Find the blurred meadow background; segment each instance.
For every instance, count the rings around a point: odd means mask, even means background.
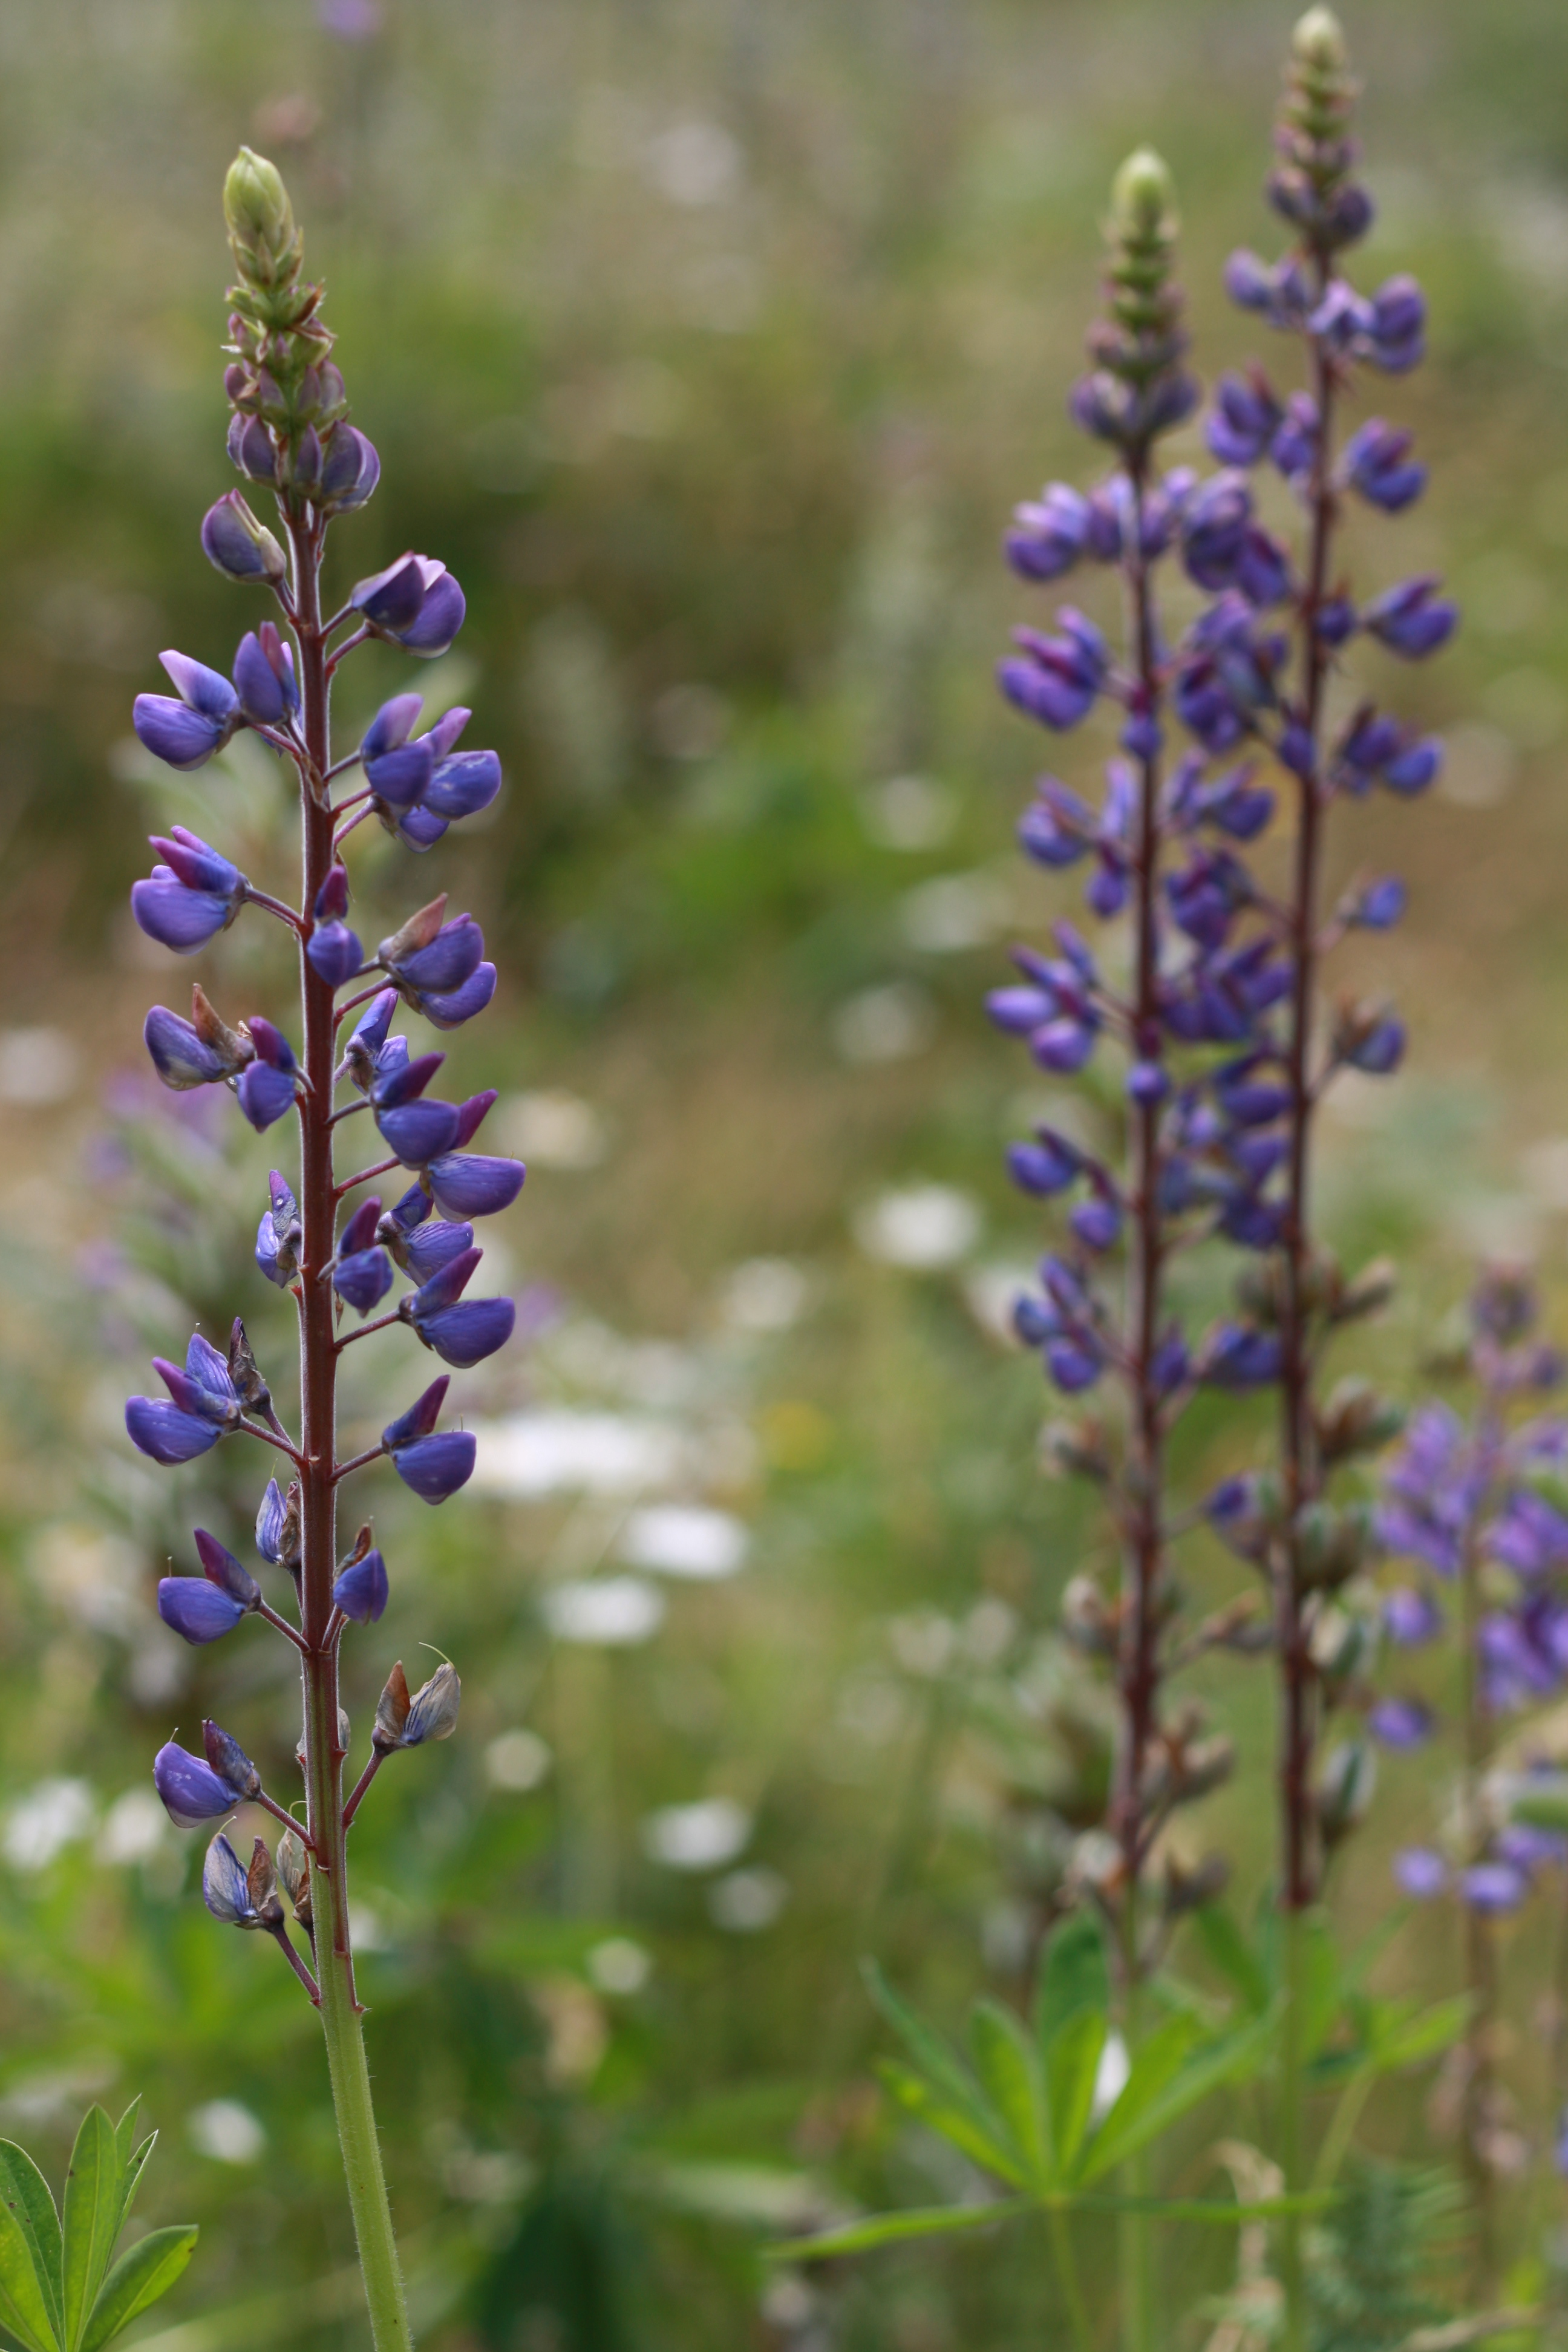
[[[997,560],[1006,514],[1050,474],[1085,478],[1093,454],[1068,429],[1110,173],[1150,137],[1176,173],[1200,373],[1256,346],[1218,272],[1237,243],[1275,249],[1258,191],[1291,10],[1258,0],[15,0],[0,14],[0,2116],[56,2174],[89,2097],[142,2093],[163,2136],[145,2210],[205,2234],[161,2352],[362,2342],[344,2200],[315,2020],[261,1941],[222,1934],[195,1896],[199,1841],[171,1832],[151,1791],[160,1741],[215,1713],[286,1786],[292,1699],[276,1645],[197,1654],[160,1625],[152,1594],[199,1520],[239,1541],[262,1475],[248,1461],[161,1475],[132,1454],[121,1424],[148,1359],[240,1312],[286,1397],[291,1320],[248,1264],[269,1154],[225,1103],[153,1084],[138,1041],[195,971],[230,1015],[289,1003],[289,975],[258,925],[177,967],[132,929],[125,902],[154,821],[184,820],[240,856],[259,881],[287,870],[289,816],[273,763],[250,738],[188,782],[152,771],[129,734],[131,698],[173,645],[225,668],[258,606],[201,561],[196,530],[233,476],[223,455],[223,169],[241,139],[282,167],[327,287],[353,414],[383,457],[383,487],[333,537],[340,582],[426,548],[456,570],[469,624],[452,654],[412,683],[474,710],[508,786],[485,830],[454,835],[416,882],[479,917],[503,974],[483,1038],[450,1041],[459,1083],[495,1082],[526,1192],[495,1236],[525,1337],[453,1390],[482,1433],[469,1496],[439,1517],[364,1489],[393,1575],[392,1606],[348,1669],[361,1738],[391,1658],[448,1653],[465,1679],[450,1744],[380,1780],[355,1837],[372,2065],[423,2335],[440,2352],[1012,2352],[1049,2339],[1043,2252],[1031,2231],[830,2273],[770,2271],[769,2236],[953,2190],[946,2158],[893,2120],[869,2067],[880,2042],[857,1962],[871,1953],[950,2024],[1024,1969],[1076,1819],[1104,1773],[1106,1718],[1052,1636],[1058,1596],[1103,1540],[1036,1458],[1045,1399],[1005,1309],[1039,1243],[1001,1167],[1004,1143],[1042,1113],[980,1008],[1011,937],[1037,935],[1068,892],[1011,849],[1038,742],[994,695],[991,664],[1028,599]],[[1447,658],[1398,682],[1400,704],[1450,746],[1435,799],[1412,813],[1384,800],[1349,814],[1345,862],[1405,869],[1407,923],[1358,951],[1361,981],[1396,990],[1410,1017],[1405,1070],[1335,1099],[1322,1175],[1326,1223],[1350,1259],[1394,1250],[1406,1270],[1369,1347],[1403,1394],[1429,1378],[1483,1254],[1536,1256],[1560,1308],[1568,1218],[1568,16],[1550,0],[1366,0],[1346,11],[1379,206],[1366,281],[1413,268],[1432,308],[1432,362],[1385,403],[1418,428],[1434,486],[1419,514],[1367,543],[1456,584],[1466,621]],[[1246,1905],[1268,1866],[1268,1678],[1235,1664],[1205,1683],[1245,1766],[1202,1821]],[[1440,1801],[1446,1750],[1392,1759],[1341,1892],[1352,1930],[1391,1904],[1388,1856]],[[1529,2056],[1552,1934],[1538,1903],[1508,1942],[1521,2133],[1545,2124]],[[352,1359],[348,1412],[372,1431],[417,1377],[405,1349]],[[1247,1416],[1194,1413],[1182,1476],[1200,1490],[1247,1456]],[[412,904],[409,872],[360,835],[361,929],[373,940]],[[1396,2085],[1370,2115],[1370,2143],[1440,2156],[1442,2116]],[[1448,1926],[1396,1939],[1383,1979],[1434,1996],[1453,1979]],[[1166,2252],[1184,2305],[1228,2274],[1225,2239]],[[409,681],[368,655],[341,692],[341,726]],[[1233,1590],[1241,1571],[1194,1543],[1199,1595]]]

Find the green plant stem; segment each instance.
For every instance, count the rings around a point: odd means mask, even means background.
[[[1374,2070],[1369,2065],[1355,2074],[1342,2092],[1316,2158],[1310,2184],[1314,2192],[1331,2189],[1351,2144],[1357,2125],[1375,2079]]]
[[[1152,2180],[1150,2151],[1143,2147],[1131,2156],[1121,2170],[1121,2189],[1129,2198],[1145,2200],[1139,2209],[1121,2212],[1118,2223],[1122,2341],[1126,2352],[1160,2352],[1153,2306],[1152,2216],[1148,2208]],[[1127,1894],[1125,1916],[1131,1945],[1122,2025],[1130,2063],[1134,2061],[1142,2036],[1142,1987],[1136,1968],[1139,1909],[1136,1885]]]
[[[330,1633],[336,1556],[335,1378],[331,1292],[322,1277],[333,1254],[337,1213],[331,1118],[336,1045],[332,991],[312,969],[300,948],[307,1090],[300,1099],[302,1243],[299,1289],[302,1407],[301,1575],[306,1792],[320,2001],[335,2112],[375,2352],[412,2352],[413,2343],[374,2116],[349,1935],[337,1647]],[[320,778],[330,765],[329,688],[319,589],[321,530],[300,519],[290,521],[302,730],[310,762]],[[332,813],[311,792],[308,776],[302,791],[303,908],[312,908],[332,862]]]
[[[1068,2310],[1076,2352],[1093,2352],[1094,2339],[1073,2248],[1069,2221],[1067,2212],[1059,2207],[1052,2209],[1047,2216],[1055,2263]]]
[[[1286,1909],[1281,1919],[1285,2005],[1280,2032],[1279,2121],[1279,2156],[1288,2195],[1300,2190],[1304,2175],[1303,2149],[1305,1912],[1293,1907]],[[1305,2281],[1300,2216],[1288,2211],[1281,2222],[1280,2271],[1285,2300],[1283,2343],[1286,2352],[1306,2352]]]

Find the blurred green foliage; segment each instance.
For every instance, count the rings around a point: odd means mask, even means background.
[[[941,2144],[896,2120],[869,2068],[879,2031],[855,1970],[869,1952],[947,2024],[985,1987],[1005,1998],[1075,1823],[1093,1818],[1107,1726],[1092,1689],[1047,1639],[1065,1580],[1105,1541],[1072,1489],[1037,1466],[1034,1370],[994,1337],[1011,1268],[1028,1265],[1036,1223],[1008,1196],[999,1150],[1037,1097],[978,998],[1015,925],[1037,931],[1064,901],[1015,871],[1009,830],[1039,748],[994,704],[989,666],[1025,599],[995,561],[1010,503],[1091,459],[1063,414],[1088,313],[1104,189],[1121,155],[1152,137],[1183,192],[1185,270],[1205,373],[1252,348],[1217,274],[1234,243],[1269,243],[1258,197],[1289,14],[1254,0],[387,0],[379,30],[335,39],[298,0],[14,0],[0,24],[0,2105],[7,2128],[62,2158],[83,2106],[111,2084],[164,2130],[154,2215],[204,2225],[164,2352],[361,2343],[315,2022],[271,1950],[222,1934],[199,1908],[190,1846],[148,1814],[150,1755],[215,1713],[286,1786],[295,1705],[286,1662],[249,1626],[216,1654],[176,1654],[152,1613],[152,1583],[202,1518],[242,1547],[265,1465],[153,1477],[118,1433],[122,1397],[239,1307],[286,1397],[286,1318],[246,1263],[268,1156],[235,1127],[173,1118],[128,1072],[145,1004],[189,976],[145,958],[122,913],[150,818],[178,814],[281,882],[288,813],[268,763],[237,755],[170,794],[127,749],[130,697],[176,646],[225,665],[255,607],[203,565],[195,535],[223,457],[221,173],[242,137],[287,171],[358,421],[385,467],[365,516],[337,534],[343,584],[415,545],[463,579],[471,620],[432,692],[471,701],[509,788],[490,828],[415,876],[372,844],[358,870],[370,937],[447,887],[492,934],[505,992],[481,1033],[452,1041],[460,1082],[505,1088],[534,1170],[500,1236],[539,1333],[462,1400],[491,1422],[527,1408],[606,1417],[664,1446],[643,1485],[467,1497],[438,1516],[365,1489],[395,1601],[349,1677],[357,1724],[398,1649],[438,1643],[462,1667],[458,1740],[380,1780],[355,1836],[372,2066],[425,2340],[447,2352],[992,2352],[1046,2340],[1060,2316],[1032,2234],[892,2253],[811,2283],[759,2260],[766,2238],[965,2192]],[[1397,988],[1413,1017],[1410,1068],[1384,1096],[1351,1100],[1327,1133],[1324,1208],[1347,1256],[1393,1247],[1411,1275],[1400,1305],[1365,1345],[1403,1389],[1480,1249],[1545,1251],[1554,1280],[1568,1158],[1555,1051],[1568,983],[1568,19],[1543,0],[1381,0],[1346,13],[1367,80],[1368,177],[1384,207],[1367,267],[1417,268],[1433,297],[1429,369],[1390,394],[1433,462],[1430,500],[1398,529],[1401,561],[1456,580],[1467,629],[1452,657],[1398,690],[1455,732],[1447,795],[1415,814],[1369,810],[1338,854],[1413,877],[1413,917],[1356,975]],[[1267,1678],[1233,1664],[1194,1678],[1237,1736],[1245,1765],[1204,1824],[1249,1895],[1268,1867]],[[658,1499],[718,1508],[750,1531],[731,1580],[658,1580],[626,1559],[627,1513]],[[1342,1900],[1352,1926],[1387,1906],[1386,1856],[1431,1757],[1393,1761]],[[289,972],[243,924],[194,969],[229,1013],[287,1013]],[[646,1641],[562,1638],[559,1593],[629,1576],[666,1601]],[[727,1800],[744,1842],[704,1870],[661,1862],[658,1810]],[[355,1353],[349,1416],[378,1427],[421,1376],[405,1355]],[[1196,1488],[1262,1437],[1208,1408],[1191,1417],[1181,1475]],[[1170,2238],[1171,2292],[1184,2308],[1231,2284],[1225,2246]],[[1437,1940],[1395,1943],[1380,1981],[1436,1999],[1453,1970]],[[1379,2092],[1366,2137],[1388,2155],[1429,2147],[1415,2095]],[[374,652],[344,677],[340,724],[351,731],[405,667]],[[1542,1986],[1539,1915],[1506,1952],[1512,2015],[1527,2021]],[[1232,1566],[1194,1549],[1200,1601],[1235,1586]],[[1111,2259],[1110,2224],[1079,2225],[1086,2276]],[[1550,2121],[1515,2063],[1521,2135]]]

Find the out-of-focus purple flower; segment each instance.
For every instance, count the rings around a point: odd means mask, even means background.
[[[185,1829],[195,1828],[233,1811],[237,1801],[234,1793],[207,1763],[170,1740],[158,1752],[154,1759],[153,1777],[155,1789],[175,1827]]]
[[[1343,593],[1330,593],[1318,603],[1313,614],[1314,633],[1321,644],[1331,650],[1339,650],[1353,636],[1360,625],[1360,615],[1352,601]]]
[[[447,650],[464,623],[466,606],[462,590],[444,564],[428,557],[410,552],[381,572],[355,584],[349,602],[374,633],[422,657],[432,657]]]
[[[207,510],[201,528],[201,544],[211,563],[229,579],[240,584],[279,585],[287,575],[287,560],[278,540],[258,520],[237,488],[226,493]]]
[[[159,656],[162,664],[176,688],[179,698],[145,694],[136,697],[132,715],[134,730],[144,747],[165,763],[184,772],[202,766],[227,743],[242,719],[239,700],[227,678],[171,648]]]
[[[1079,1394],[1096,1383],[1104,1370],[1104,1355],[1089,1333],[1077,1333],[1050,1339],[1046,1346],[1046,1364],[1054,1384],[1066,1394]]]
[[[1386,930],[1395,926],[1405,914],[1407,895],[1405,884],[1397,877],[1386,877],[1370,882],[1360,890],[1347,909],[1346,919],[1355,927],[1377,930]]]
[[[1007,1150],[1007,1164],[1014,1181],[1024,1191],[1037,1197],[1050,1197],[1071,1186],[1082,1169],[1082,1157],[1074,1145],[1052,1129],[1041,1128],[1033,1142],[1013,1144]]]
[[[312,501],[321,511],[341,514],[356,510],[365,504],[377,487],[380,477],[380,457],[368,436],[342,420],[333,427]]]
[[[171,837],[153,837],[152,845],[164,861],[154,866],[152,877],[133,884],[131,895],[132,912],[142,931],[179,954],[193,954],[232,923],[249,894],[249,883],[236,866],[183,826],[175,826]]]
[[[1434,1640],[1442,1630],[1443,1614],[1432,1596],[1417,1586],[1395,1588],[1384,1596],[1382,1610],[1384,1625],[1392,1643],[1400,1647],[1415,1647]]]
[[[1390,1696],[1375,1703],[1367,1717],[1369,1730],[1383,1745],[1397,1751],[1409,1750],[1426,1743],[1434,1728],[1431,1712],[1423,1703],[1408,1697]]]
[[[1371,503],[1388,513],[1397,513],[1414,502],[1425,488],[1428,471],[1425,466],[1409,458],[1414,435],[1385,424],[1381,418],[1371,418],[1362,425],[1346,444],[1341,462],[1345,480]]]
[[[403,1298],[399,1311],[426,1346],[455,1368],[468,1369],[497,1351],[510,1337],[515,1320],[515,1307],[510,1298],[466,1301],[461,1295],[482,1256],[482,1251],[470,1247],[454,1255],[417,1290]]]
[[[388,1577],[384,1557],[378,1549],[371,1549],[342,1569],[335,1580],[331,1593],[335,1606],[350,1620],[362,1624],[378,1622],[384,1610],[389,1593]]]
[[[1501,1916],[1519,1908],[1529,1890],[1526,1875],[1512,1864],[1499,1861],[1479,1863],[1460,1873],[1458,1883],[1461,1897],[1470,1908],[1485,1916]]]
[[[1275,466],[1287,481],[1296,486],[1306,482],[1315,466],[1321,425],[1317,405],[1309,394],[1298,391],[1288,398],[1283,419],[1271,442],[1269,455]]]
[[[1384,1013],[1362,1023],[1356,1023],[1344,1042],[1343,1059],[1347,1065],[1365,1074],[1376,1076],[1389,1075],[1398,1067],[1405,1055],[1406,1034],[1403,1023],[1392,1013]]]
[[[416,1400],[416,1403],[382,1433],[382,1445],[406,1485],[423,1499],[437,1505],[462,1486],[472,1474],[478,1443],[468,1432],[437,1432],[436,1425],[449,1382],[449,1375],[443,1374]]]
[[[247,1024],[256,1056],[240,1076],[236,1089],[240,1107],[250,1125],[261,1133],[292,1108],[298,1088],[298,1066],[291,1046],[274,1024],[259,1016],[253,1016]]]
[[[293,669],[292,650],[271,622],[264,622],[258,632],[247,633],[237,648],[233,677],[244,716],[253,726],[277,729],[287,725],[300,708],[300,694]]]
[[[1458,618],[1457,605],[1436,594],[1439,583],[1436,575],[1420,575],[1392,588],[1363,610],[1363,625],[1391,651],[1407,659],[1424,658],[1442,646],[1452,634]]]
[[[1385,373],[1404,373],[1419,363],[1425,350],[1426,304],[1422,290],[1415,278],[1402,274],[1387,279],[1372,296],[1370,330],[1366,341],[1366,357]]]
[[[1441,1854],[1430,1848],[1413,1847],[1401,1850],[1394,1857],[1393,1868],[1395,1880],[1405,1894],[1417,1900],[1431,1900],[1445,1892],[1449,1883],[1449,1868]]]
[[[1085,549],[1089,520],[1088,502],[1079,493],[1062,483],[1048,484],[1038,501],[1022,504],[1015,509],[1013,529],[1006,535],[1005,545],[1009,562],[1025,579],[1047,583],[1069,572]]]
[[[1264,457],[1282,419],[1282,409],[1265,374],[1255,367],[1243,375],[1231,373],[1221,377],[1215,390],[1214,405],[1206,425],[1206,437],[1211,453],[1223,466],[1246,467],[1257,463]]]
[[[1313,339],[1331,352],[1345,352],[1372,332],[1375,318],[1371,304],[1343,279],[1335,278],[1310,315],[1306,325]]]
[[[1281,1357],[1280,1342],[1277,1334],[1230,1323],[1220,1323],[1206,1336],[1196,1368],[1197,1378],[1206,1385],[1229,1390],[1241,1390],[1266,1385],[1279,1379]]]
[[[1063,608],[1058,614],[1059,634],[1051,636],[1020,627],[1013,635],[1022,653],[1001,662],[997,675],[1004,692],[1016,707],[1056,730],[1074,728],[1088,714],[1100,692],[1109,667],[1109,650],[1098,628],[1072,608]]]
[[[1183,520],[1182,552],[1184,568],[1197,585],[1214,593],[1233,584],[1237,562],[1252,517],[1251,491],[1243,475],[1226,470],[1207,480],[1190,502]]]
[[[1492,1559],[1527,1580],[1535,1580],[1568,1562],[1568,1519],[1543,1496],[1527,1486],[1515,1486],[1482,1533],[1485,1550]]]
[[[1230,256],[1223,275],[1227,294],[1238,307],[1259,314],[1271,325],[1284,330],[1303,323],[1310,305],[1308,284],[1298,262],[1292,257],[1273,268],[1249,250],[1238,249]]]
[[[287,1288],[299,1273],[300,1249],[303,1242],[303,1229],[297,1203],[287,1182],[279,1171],[269,1172],[269,1203],[258,1224],[255,1250],[256,1263],[266,1279],[281,1288]]]

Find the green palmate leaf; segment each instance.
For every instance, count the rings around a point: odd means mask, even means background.
[[[1007,2132],[1027,2178],[1040,2187],[1049,2185],[1049,2133],[1037,2053],[1012,2013],[993,2000],[977,2001],[970,2020],[970,2036],[976,2069],[990,2103]]]
[[[137,2147],[134,2134],[142,2102],[139,2095],[121,2116],[114,2130],[116,2154],[121,2179],[120,2225],[124,2226],[140,2179],[155,2141],[156,2134],[151,2134]]]
[[[1268,2008],[1272,1990],[1264,1960],[1248,1941],[1244,1929],[1228,1910],[1217,1904],[1202,1906],[1194,1913],[1194,1924],[1210,1963],[1252,2013],[1260,2014]]]
[[[12,2213],[25,2239],[56,2336],[61,2333],[61,2230],[53,2197],[45,2179],[25,2149],[14,2143],[0,2139],[0,2200]]]
[[[80,2347],[80,2352],[97,2352],[174,2284],[191,2260],[199,2234],[196,2225],[175,2225],[153,2231],[132,2247],[109,2272],[95,2300]]]
[[[983,2114],[979,2120],[966,2108],[948,2101],[926,2078],[893,2062],[881,2062],[878,2070],[888,2089],[905,2109],[938,2132],[978,2165],[1016,2188],[1026,2185],[1028,2175],[1019,2155],[1009,2146],[1005,2130],[997,2120]]]
[[[1047,2089],[1054,2172],[1059,2180],[1072,2176],[1088,2130],[1100,2064],[1107,2038],[1107,2019],[1101,2011],[1083,2011],[1068,2021],[1054,2038],[1046,2056]]]
[[[1199,2031],[1192,2019],[1179,2014],[1159,2029],[1139,2053],[1122,2092],[1091,2143],[1080,2177],[1086,2184],[1102,2176],[1158,2137],[1215,2088],[1258,2073],[1268,2059],[1275,2019],[1272,2011],[1219,2042],[1193,2053]]]
[[[36,2267],[30,2236],[9,2202],[0,2202],[0,2328],[15,2337],[25,2352],[61,2352],[52,2305]]]
[[[122,2198],[121,2164],[114,2128],[103,2109],[95,2104],[83,2118],[72,2153],[65,2191],[62,2273],[63,2352],[79,2352],[88,2320],[110,2261],[120,2225]]]
[[[882,2015],[900,2039],[916,2066],[947,2104],[968,2116],[973,2125],[983,2134],[995,2136],[997,2125],[969,2070],[935,2032],[925,2024],[894,1992],[874,1962],[866,1962],[862,1969],[870,1996]]]
[[[1037,1993],[1035,2032],[1043,2053],[1069,2019],[1086,2008],[1106,2012],[1110,2005],[1110,1980],[1102,1928],[1093,1914],[1080,1911],[1070,1916],[1053,1931],[1047,1944]]]
[[[1034,2210],[1034,2200],[1020,2198],[983,2204],[920,2209],[873,2217],[811,2238],[789,2242],[769,2249],[770,2259],[795,2261],[825,2259],[911,2239],[950,2234],[1007,2221]]]

